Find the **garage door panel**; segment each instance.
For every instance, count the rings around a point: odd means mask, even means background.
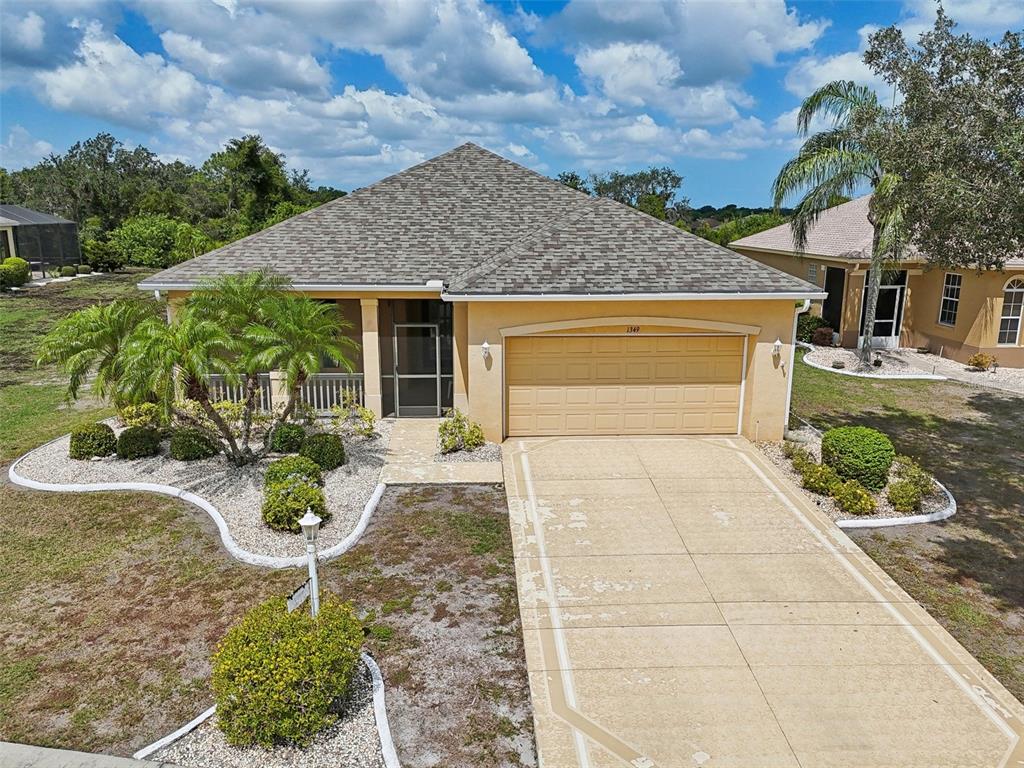
[[[540,337],[509,338],[506,348],[506,379],[508,383],[508,423],[509,435],[735,433],[737,420],[742,362],[742,338],[713,336],[589,337]]]

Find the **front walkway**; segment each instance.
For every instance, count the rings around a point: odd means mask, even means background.
[[[446,462],[436,462],[439,419],[429,418],[402,418],[394,421],[385,465],[382,469],[380,482],[389,485],[394,484],[479,483],[490,484],[503,482],[502,465],[500,461]]]
[[[506,441],[503,453],[540,763],[549,768],[633,766],[837,767],[1018,766],[1024,758],[1024,708],[920,607],[743,439],[557,438]]]

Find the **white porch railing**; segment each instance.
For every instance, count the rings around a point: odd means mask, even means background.
[[[321,413],[327,413],[335,405],[341,406],[348,391],[358,404],[364,404],[364,376],[360,373],[320,373],[306,380],[299,391],[299,400]]]
[[[215,402],[222,401],[240,402],[246,399],[246,389],[244,381],[238,384],[229,384],[222,375],[210,375],[208,382],[211,400]],[[267,411],[272,410],[273,404],[271,379],[268,373],[259,374],[259,388],[257,398],[257,409]]]

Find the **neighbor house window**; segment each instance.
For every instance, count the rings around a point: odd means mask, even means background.
[[[818,274],[818,264],[809,264],[807,270],[807,279],[812,282],[816,282]]]
[[[1024,279],[1017,278],[1008,282],[1004,289],[1002,310],[997,343],[1002,344],[1015,345],[1019,342],[1020,332],[1024,310]]]
[[[946,273],[943,287],[939,317],[939,324],[953,326],[956,321],[962,281],[962,276],[954,273]]]

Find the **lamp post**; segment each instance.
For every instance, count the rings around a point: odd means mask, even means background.
[[[316,557],[316,542],[318,535],[321,518],[314,514],[308,508],[306,514],[300,519],[299,524],[305,537],[310,586],[311,615],[315,617],[319,614],[320,601]]]

